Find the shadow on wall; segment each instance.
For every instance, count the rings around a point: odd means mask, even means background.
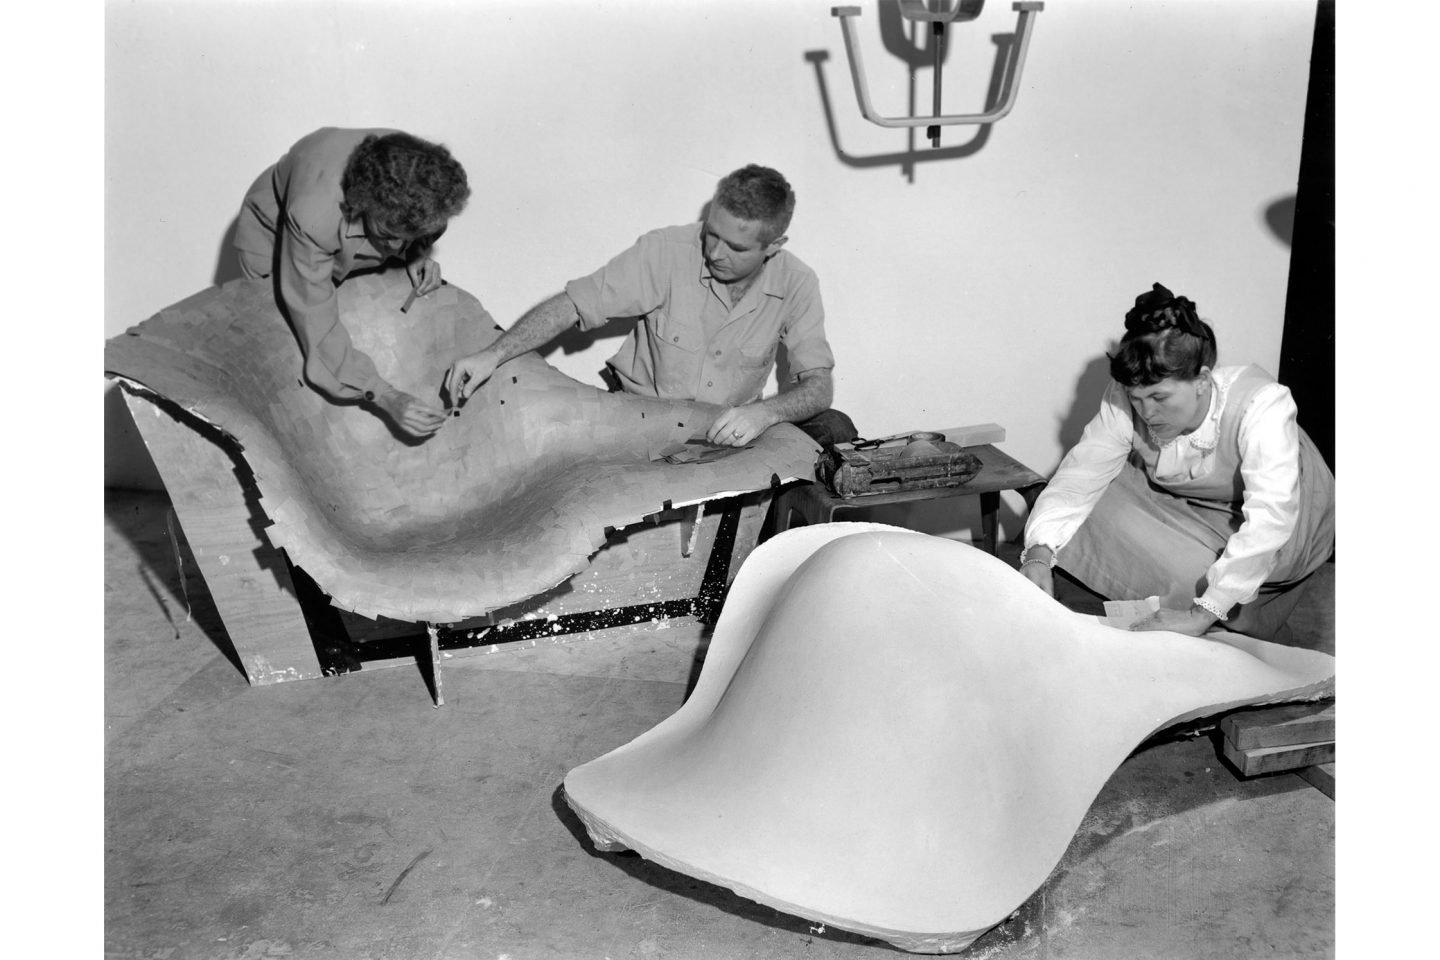
[[[1086,424],[1098,413],[1102,398],[1111,381],[1108,357],[1103,354],[1087,364],[1076,381],[1075,398],[1070,411],[1059,421],[1058,440],[1062,451],[1068,452],[1079,440]],[[1112,343],[1111,350],[1119,349]]]
[[[866,156],[855,156],[845,151],[840,142],[823,66],[830,57],[829,50],[805,51],[804,58],[813,64],[829,137],[837,158],[847,166],[858,168],[897,166],[910,183],[914,182],[917,163],[963,158],[977,154],[988,142],[993,124],[979,124],[968,142],[952,146],[916,150],[917,127],[905,128],[906,147],[904,151]],[[920,116],[917,95],[917,72],[922,68],[933,68],[934,55],[930,45],[934,41],[921,24],[905,20],[900,12],[898,0],[881,0],[877,5],[880,36],[886,51],[905,63],[908,74],[908,116]],[[996,52],[983,110],[987,112],[998,105],[1015,38],[1013,33],[992,34]],[[958,124],[941,127],[942,134],[958,132]],[[947,45],[942,51],[942,64],[948,59],[949,49]],[[915,42],[922,36],[927,40],[923,46]]]
[[[151,491],[164,491],[163,483],[125,404],[120,388],[108,380],[105,385],[102,428],[104,437],[103,483],[105,488]],[[213,279],[214,284],[218,286],[242,276],[238,257],[233,246],[238,217],[230,221],[219,242]],[[134,317],[131,326],[141,322],[147,317]],[[156,312],[163,308],[168,305],[157,305]]]
[[[566,355],[578,353],[590,348],[598,341],[623,337],[633,329],[640,319],[636,317],[612,317],[602,326],[589,330],[582,330],[573,326],[547,344],[537,349],[537,353],[548,360],[557,351]],[[603,371],[597,371],[597,375],[603,375]]]
[[[1293,246],[1293,234],[1296,206],[1296,195],[1292,194],[1275,200],[1266,206],[1263,216],[1266,224],[1274,235],[1288,246]]]
[[[231,664],[242,680],[247,677],[246,669],[226,631],[207,584],[192,551],[171,511],[169,498],[162,494],[146,492],[107,495],[105,501],[106,523],[129,545],[132,552],[126,561],[135,563],[138,576],[158,608],[174,630],[176,640],[180,639],[180,620],[192,622]]]
[[[865,516],[866,520],[903,526],[913,530],[952,538],[966,530],[971,543],[979,542],[982,526],[978,498],[900,504],[873,508]],[[1077,379],[1071,408],[1058,422],[1058,439],[1063,452],[1067,452],[1078,442],[1086,425],[1098,412],[1101,400],[1111,381],[1108,357],[1103,354],[1087,362]],[[1002,497],[997,521],[1005,540],[1017,541],[1029,516],[1023,509],[1016,509],[1010,496]]]
[[[238,221],[238,215],[231,220],[222,237],[217,255],[213,281],[216,286],[221,286],[228,282],[242,277],[238,254],[234,246],[234,242]]]

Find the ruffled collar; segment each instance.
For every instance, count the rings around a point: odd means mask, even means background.
[[[1220,382],[1212,370],[1210,377],[1212,388],[1210,404],[1206,415],[1200,426],[1188,434],[1182,434],[1172,439],[1157,442],[1158,449],[1167,450],[1182,440],[1186,440],[1192,448],[1205,452],[1213,451],[1218,444],[1219,432],[1219,424],[1230,382],[1228,378],[1224,383]],[[1152,436],[1152,442],[1156,442]]]

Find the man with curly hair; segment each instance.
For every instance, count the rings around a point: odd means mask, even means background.
[[[443,411],[391,386],[378,372],[371,359],[355,347],[340,317],[335,287],[350,274],[403,262],[418,295],[426,295],[441,286],[441,269],[427,254],[450,220],[462,210],[470,193],[464,169],[444,147],[396,130],[323,128],[304,137],[255,181],[244,200],[234,239],[244,277],[275,277],[279,305],[294,328],[304,357],[304,374],[312,386],[334,400],[370,402],[412,437],[430,436],[444,421]]]
[[[709,402],[722,407],[706,435],[716,445],[743,446],[780,421],[795,422],[822,443],[854,439],[854,426],[844,414],[831,410],[833,355],[825,336],[818,280],[812,269],[783,247],[796,200],[791,186],[778,171],[751,163],[721,179],[703,222],[652,230],[594,274],[577,279],[521,317],[512,328],[480,352],[457,360],[446,373],[445,389],[458,403],[486,381],[500,364],[549,342],[571,325],[592,330],[615,318],[636,318],[638,322],[607,366],[611,387],[638,395]],[[773,397],[761,399],[781,342],[786,346],[792,386]]]

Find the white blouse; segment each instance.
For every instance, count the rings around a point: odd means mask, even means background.
[[[1157,445],[1149,440],[1147,427],[1135,419],[1124,387],[1113,381],[1077,445],[1065,456],[1027,519],[1025,546],[1047,545],[1058,556],[1090,513],[1110,482],[1118,476],[1133,448],[1140,450],[1148,474],[1160,487],[1202,479],[1215,466],[1215,452],[1229,388],[1245,367],[1217,367],[1211,375],[1214,386],[1206,418],[1194,432]],[[1203,606],[1223,614],[1236,604],[1252,601],[1276,564],[1278,553],[1293,535],[1299,516],[1300,449],[1296,406],[1288,388],[1273,381],[1256,389],[1241,416],[1237,436],[1243,485],[1242,524],[1207,573]]]

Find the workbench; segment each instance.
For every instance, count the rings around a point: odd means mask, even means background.
[[[964,448],[980,460],[981,468],[968,482],[955,486],[860,495],[848,498],[839,496],[820,483],[801,482],[783,489],[775,501],[775,534],[798,524],[830,523],[842,512],[862,510],[889,505],[978,496],[982,515],[983,547],[993,555],[997,552],[998,512],[1001,492],[1014,489],[1023,497],[1028,512],[1046,483],[1045,478],[989,443]]]

